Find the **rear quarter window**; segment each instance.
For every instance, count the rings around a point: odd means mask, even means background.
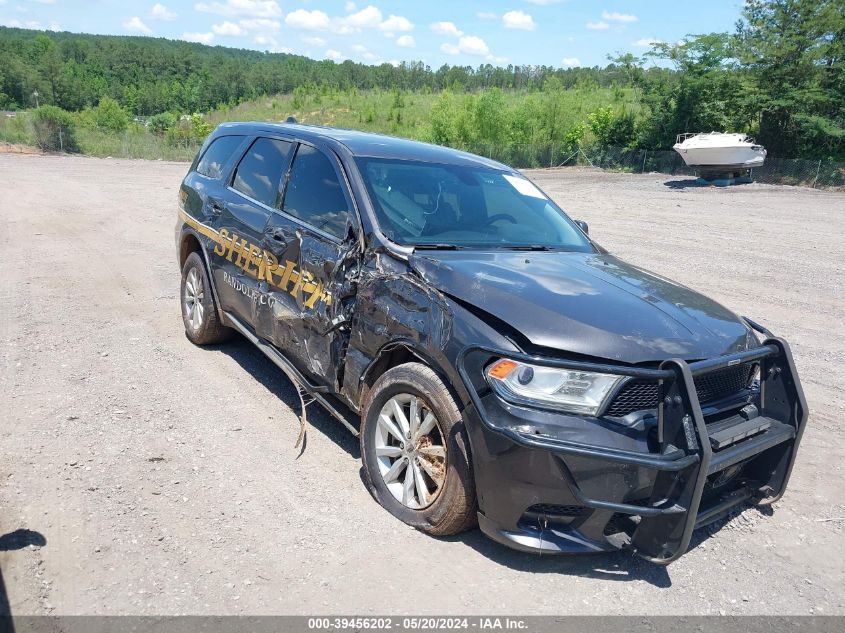
[[[223,168],[228,160],[241,144],[244,138],[243,136],[223,136],[214,140],[207,149],[197,165],[196,171],[205,176],[212,178],[221,178]]]

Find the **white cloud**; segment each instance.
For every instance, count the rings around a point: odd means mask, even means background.
[[[506,28],[524,30],[532,30],[536,29],[536,24],[533,19],[532,16],[522,11],[517,10],[515,11],[509,11],[502,16],[502,22]]]
[[[524,0],[529,3],[540,6],[546,6],[559,3],[564,0]]]
[[[330,49],[325,52],[324,57],[325,58],[336,62],[340,62],[346,59],[344,55],[338,51],[333,49]]]
[[[128,31],[143,33],[147,34],[152,33],[152,31],[138,16],[134,16],[122,22],[123,28]]]
[[[413,30],[414,26],[412,22],[403,16],[391,15],[378,26],[379,29],[387,34],[398,32],[407,32]]]
[[[0,20],[0,25],[15,28],[21,28],[42,30],[43,28],[42,24],[38,21],[32,20],[22,22],[16,19],[9,20]],[[51,24],[50,30],[58,30],[58,24],[54,24],[57,28],[53,29]]]
[[[207,3],[203,2],[199,2],[195,4],[195,9],[200,12],[213,13],[225,16],[241,16],[261,18],[281,17],[282,13],[281,8],[276,0],[225,0]]]
[[[352,51],[356,53],[360,57],[369,61],[373,61],[377,59],[377,56],[371,52],[363,45],[359,44],[356,44],[351,47]]]
[[[435,33],[442,35],[458,37],[462,36],[463,32],[457,28],[457,26],[452,22],[445,21],[441,22],[437,22],[430,25],[430,29]]]
[[[34,2],[39,4],[43,4],[50,5],[55,4],[55,0],[31,0],[29,1]]]
[[[237,24],[229,21],[224,21],[223,23],[212,25],[213,34],[227,36],[240,36],[244,34],[244,29]]]
[[[390,36],[397,32],[407,32],[413,30],[414,26],[406,17],[391,15],[385,20],[380,10],[371,4],[363,9],[345,16],[331,17],[322,10],[314,10],[298,9],[288,14],[285,18],[285,24],[294,29],[329,31],[343,35],[359,33],[367,29],[377,29]]]
[[[281,27],[281,23],[277,20],[262,18],[254,18],[252,19],[245,19],[239,20],[238,24],[244,31],[254,31],[267,33],[270,32],[277,32]]]
[[[383,17],[381,11],[373,5],[372,4],[357,12],[347,16],[343,19],[346,24],[353,28],[375,28],[383,21]]]
[[[403,35],[396,39],[397,46],[407,48],[412,48],[416,46],[416,43],[414,37],[410,35]]]
[[[484,20],[497,20],[499,16],[495,13],[491,12],[477,12],[476,15],[479,19]]]
[[[642,38],[633,43],[634,46],[649,48],[654,45],[664,43],[662,40],[655,38]]]
[[[253,41],[256,45],[264,47],[265,50],[277,53],[285,53],[290,54],[294,52],[290,47],[280,47],[277,41],[273,36],[267,35],[258,35],[254,37]]]
[[[288,14],[285,18],[285,24],[293,28],[312,30],[321,30],[328,29],[331,23],[329,17],[325,12],[318,10],[309,11],[304,9],[299,9]]]
[[[567,67],[577,67],[582,65],[579,59],[575,57],[568,57],[563,59],[561,63]]]
[[[213,41],[215,36],[213,32],[202,33],[196,32],[186,32],[182,34],[181,40],[182,39],[186,41],[205,44],[209,44]]]
[[[586,28],[592,30],[606,30],[610,28],[610,25],[606,22],[600,21],[598,22],[589,22],[586,24]]]
[[[603,11],[602,16],[602,20],[614,21],[627,23],[634,22],[638,20],[638,16],[631,14],[625,14],[617,12],[613,12]]]
[[[311,46],[322,47],[326,45],[327,41],[323,38],[315,36],[307,36],[300,39],[306,44]]]
[[[355,3],[356,2],[348,1],[345,4],[345,11],[348,13],[354,12],[357,7]]]
[[[469,55],[486,56],[490,54],[489,47],[483,39],[477,36],[462,36],[459,40],[457,45],[445,43],[441,46],[441,50],[446,53],[452,55],[456,55],[461,53]]]
[[[177,14],[169,9],[164,4],[157,3],[152,7],[150,15],[151,15],[152,19],[168,21],[174,20],[178,17]]]

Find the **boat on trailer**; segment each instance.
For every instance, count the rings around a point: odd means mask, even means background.
[[[713,174],[727,174],[740,173],[763,165],[767,153],[764,147],[756,143],[754,139],[743,133],[732,133],[711,132],[707,133],[689,133],[679,134],[673,149],[682,157],[686,164],[700,172],[702,176]]]

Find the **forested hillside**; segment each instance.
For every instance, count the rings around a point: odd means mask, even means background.
[[[435,70],[420,63],[372,66],[346,61],[342,63],[145,37],[103,36],[0,28],[0,109],[39,110],[14,122],[0,121],[0,141],[35,142],[45,147],[120,154],[118,143],[143,145],[142,155],[167,154],[162,147],[184,147],[186,152],[208,132],[209,124],[232,118],[282,118],[294,112],[306,121],[346,125],[429,140],[457,147],[543,145],[575,150],[585,144],[656,149],[670,148],[679,132],[717,130],[750,132],[776,157],[845,160],[845,0],[747,0],[735,32],[696,35],[674,44],[657,43],[644,57],[618,53],[609,55],[606,67],[560,69],[543,66],[444,66]],[[67,131],[56,142],[57,127]]]
[[[297,87],[310,85],[362,90],[438,91],[446,88],[473,91],[494,87],[502,89],[541,89],[546,78],[554,76],[568,89],[584,84],[606,87],[628,81],[624,72],[594,68],[557,69],[543,66],[511,66],[501,68],[486,64],[479,67],[446,66],[433,70],[419,62],[407,62],[395,67],[389,63],[373,66],[348,61],[338,64],[329,60],[318,61],[296,55],[270,53],[146,37],[93,35],[45,32],[0,27],[0,56],[5,62],[0,69],[0,108],[34,106],[33,91],[38,90],[42,101],[72,111],[96,105],[104,95],[117,100],[133,114],[152,115],[167,111],[204,112],[225,104],[233,105],[263,95],[292,92]]]

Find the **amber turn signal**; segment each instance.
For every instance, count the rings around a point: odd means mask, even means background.
[[[506,378],[517,366],[517,363],[511,360],[503,359],[496,362],[488,371],[489,376],[502,380]]]

